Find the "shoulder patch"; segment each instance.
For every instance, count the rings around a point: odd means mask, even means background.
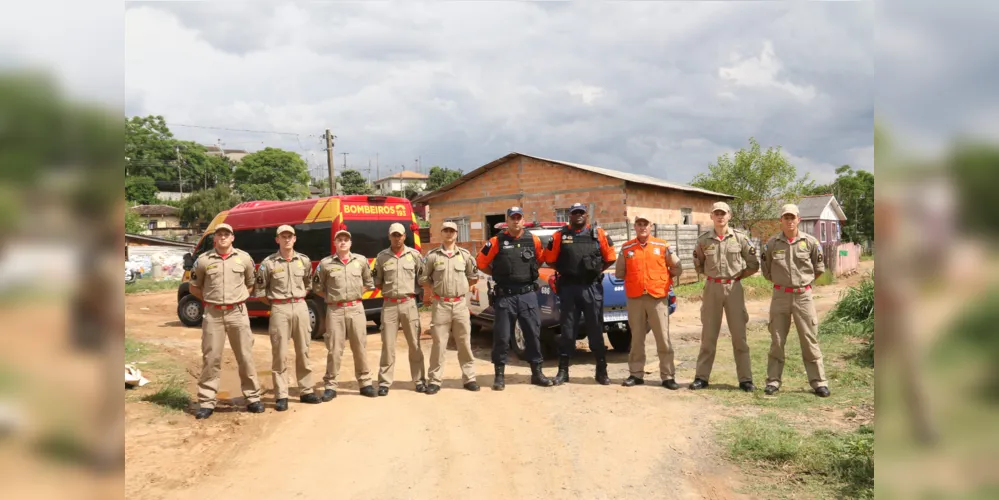
[[[482,247],[481,254],[483,255],[487,255],[492,247],[492,239],[491,239]]]

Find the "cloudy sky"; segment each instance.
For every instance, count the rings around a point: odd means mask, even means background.
[[[874,10],[872,2],[528,3],[473,3],[269,4],[129,2],[125,12],[125,116],[162,114],[180,138],[252,150],[274,145],[301,153],[317,171],[325,172],[325,153],[319,137],[327,127],[336,135],[336,164],[360,168],[379,163],[381,176],[390,168],[441,165],[468,171],[512,151],[656,176],[685,183],[721,155],[747,145],[752,135],[765,147],[780,145],[800,170],[823,182],[835,178],[834,169],[842,163],[869,170],[873,167],[874,71]],[[189,125],[296,133],[283,135],[183,127]]]

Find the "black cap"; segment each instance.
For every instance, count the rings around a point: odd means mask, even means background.
[[[523,212],[521,208],[517,206],[516,206],[509,208],[507,211],[507,217],[509,217],[515,214],[519,214],[523,216]]]
[[[587,211],[587,207],[585,204],[581,203],[574,203],[570,208],[569,212],[571,213],[577,211],[583,211],[585,214]]]

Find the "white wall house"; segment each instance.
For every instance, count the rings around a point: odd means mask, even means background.
[[[413,190],[418,192],[424,190],[425,188],[428,175],[405,170],[404,171],[393,174],[374,181],[373,186],[377,194],[381,194],[385,195],[395,191],[403,191],[408,187]]]

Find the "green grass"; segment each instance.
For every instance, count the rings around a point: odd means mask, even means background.
[[[874,255],[870,254],[865,254],[860,256],[860,261],[869,261],[874,260]]]
[[[726,423],[721,433],[731,458],[766,472],[780,472],[792,479],[776,485],[763,485],[769,496],[801,495],[801,485],[809,492],[808,497],[848,498],[874,498],[874,429],[869,426],[861,426],[855,431],[847,433],[819,430],[808,433],[797,430],[776,414],[768,413],[759,416],[734,418]]]
[[[755,275],[742,280],[746,300],[751,300],[770,296],[774,285],[759,275]],[[689,299],[701,299],[706,281],[705,279],[698,282],[675,286],[674,291],[678,298]]]
[[[180,280],[163,280],[157,281],[150,278],[142,278],[133,283],[125,285],[125,294],[147,292],[151,292],[167,290],[176,290],[180,284]]]
[[[734,385],[737,380],[729,342],[720,342],[712,377],[713,386],[701,393],[733,410],[739,417],[722,422],[720,437],[729,452],[729,457],[749,473],[760,477],[753,487],[760,496],[807,498],[871,498],[873,494],[873,429],[863,426],[849,432],[831,430],[873,421],[874,401],[873,336],[873,278],[867,278],[859,285],[844,292],[834,309],[820,320],[819,341],[832,396],[818,399],[811,391],[804,368],[796,328],[792,325],[785,348],[785,362],[781,389],[776,396],[764,396],[762,388],[765,384],[770,338],[766,325],[759,323],[751,324],[748,333],[754,380],[761,389],[751,395],[723,385]],[[744,417],[750,407],[764,409],[761,416]],[[831,419],[840,422],[838,427],[832,427]]]
[[[192,399],[189,393],[183,388],[182,383],[175,378],[171,378],[164,384],[165,386],[160,389],[155,393],[142,397],[142,401],[147,401],[175,410],[183,410],[191,405]]]
[[[831,272],[825,272],[816,279],[814,281],[812,285],[816,287],[821,286],[827,286],[832,284],[835,282],[835,278]]]

